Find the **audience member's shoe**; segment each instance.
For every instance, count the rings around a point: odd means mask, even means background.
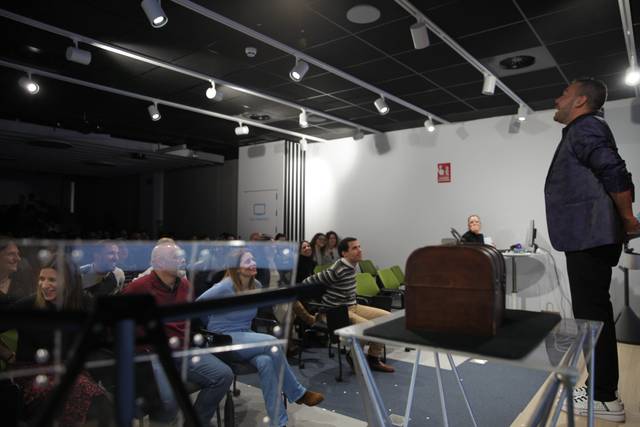
[[[625,412],[624,405],[618,397],[616,400],[606,402],[594,400],[593,412],[595,417],[609,421],[616,422],[625,422]],[[574,414],[580,416],[588,416],[588,397],[585,386],[583,394],[576,394],[573,399],[574,409]],[[565,412],[567,409],[566,401],[562,408]],[[581,392],[583,390],[577,390],[577,392]]]
[[[312,391],[307,390],[301,398],[296,401],[297,404],[303,404],[307,406],[315,406],[324,400],[324,395],[320,393]]]
[[[393,367],[382,362],[379,357],[369,356],[367,356],[367,360],[370,368],[371,370],[376,371],[390,373],[395,372],[395,369]]]

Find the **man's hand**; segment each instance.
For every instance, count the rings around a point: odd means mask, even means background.
[[[640,236],[640,222],[637,218],[632,216],[628,218],[623,218],[623,224],[625,232],[627,238],[630,239]]]

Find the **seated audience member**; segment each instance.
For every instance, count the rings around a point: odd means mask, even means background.
[[[287,361],[282,349],[278,347],[276,352],[272,351],[273,345],[267,344],[263,346],[230,352],[228,356],[233,360],[249,362],[259,371],[261,387],[271,426],[286,426],[288,419],[283,400],[280,395],[280,381],[282,377],[282,389],[289,401],[310,406],[315,406],[325,398],[322,394],[307,390],[298,382]],[[201,295],[198,300],[203,300],[233,296],[262,286],[255,278],[257,270],[255,262],[251,253],[245,251],[238,253],[233,267],[228,268],[225,278]],[[231,335],[233,344],[275,341],[274,336],[257,333],[251,330],[251,324],[257,313],[257,308],[248,308],[221,315],[212,315],[201,319],[209,331]]]
[[[326,258],[330,259],[330,263],[337,261],[340,257],[338,250],[339,238],[336,232],[332,231],[328,231],[326,234],[327,241],[326,250]]]
[[[461,242],[470,243],[474,243],[487,244],[492,245],[493,243],[489,237],[485,237],[481,232],[481,222],[479,216],[474,214],[468,217],[468,231],[462,235]]]
[[[313,237],[310,243],[313,251],[312,256],[317,265],[323,265],[332,263],[331,257],[327,253],[327,240],[326,236],[322,233],[316,233]]]
[[[12,306],[19,309],[66,310],[90,310],[92,305],[92,297],[83,291],[79,274],[72,263],[56,259],[40,269],[37,279],[37,289],[35,294],[18,301]],[[112,410],[104,389],[96,383],[88,373],[84,371],[79,374],[66,398],[63,409],[57,420],[61,426],[74,426],[83,425],[88,418],[97,420],[99,425],[107,426],[111,424]],[[46,350],[51,357],[55,353],[56,335],[55,330],[25,326],[18,328],[17,350],[14,356],[16,368],[25,368],[37,366],[36,352],[41,349]],[[44,401],[55,388],[54,374],[44,374],[47,380],[36,382],[33,376],[17,376],[14,381],[22,388],[25,408],[24,414],[27,419],[34,417]],[[62,356],[64,360],[75,336],[75,332],[62,331]]]
[[[362,251],[359,241],[351,236],[340,241],[338,248],[341,256],[330,268],[308,277],[302,283],[316,284],[325,286],[325,291],[322,297],[322,303],[332,307],[347,306],[349,318],[352,323],[362,323],[375,318],[388,315],[388,311],[364,305],[358,304],[356,298],[356,266],[362,259]],[[367,359],[371,369],[382,372],[394,372],[394,368],[384,363],[380,360],[383,350],[383,344],[371,342],[369,346]]]
[[[151,294],[158,305],[174,304],[188,302],[191,286],[185,275],[185,260],[181,250],[173,241],[165,240],[154,247],[151,257],[151,270],[149,274],[137,278],[124,288],[122,294]],[[198,385],[200,389],[194,407],[203,425],[208,426],[214,414],[220,401],[225,395],[233,380],[233,373],[227,365],[210,353],[200,354],[199,359],[189,358],[187,370],[187,381]],[[176,415],[175,402],[165,402],[169,406],[156,407],[151,410],[150,419],[161,422],[172,422]],[[165,330],[169,338],[175,337],[184,342],[187,331],[186,321],[179,320],[165,323]],[[162,398],[171,394],[166,379],[157,379],[158,392]],[[146,389],[145,394],[153,394],[154,390]],[[144,351],[150,352],[152,348],[145,348]]]
[[[94,296],[113,295],[120,292],[125,280],[125,275],[122,269],[116,266],[119,259],[119,248],[117,243],[104,241],[98,243],[94,249],[93,258],[93,262],[80,267],[80,271],[82,278],[82,283],[85,290]]]
[[[30,269],[21,267],[21,257],[19,248],[15,242],[5,237],[0,236],[0,306],[13,303],[19,299],[33,294],[36,289],[32,282]]]
[[[314,273],[314,269],[316,265],[315,261],[312,258],[312,251],[310,243],[307,241],[302,241],[300,244],[299,254],[297,267],[295,284],[300,283],[305,279]],[[317,320],[316,316],[309,313],[302,303],[299,301],[295,301],[292,307],[294,314],[306,324],[310,326],[314,324]]]

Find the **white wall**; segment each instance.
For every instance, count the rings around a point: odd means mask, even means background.
[[[244,239],[248,239],[251,233],[256,232],[264,233],[273,236],[283,229],[282,215],[283,209],[284,165],[284,140],[279,142],[242,147],[239,150],[238,185],[238,211],[237,215],[238,233]]]
[[[467,215],[475,212],[482,217],[484,234],[492,237],[499,249],[524,240],[528,220],[535,219],[538,230],[538,245],[551,251],[546,225],[543,189],[545,177],[556,146],[560,139],[562,126],[552,121],[553,111],[532,113],[517,135],[508,133],[510,117],[497,117],[458,124],[438,126],[435,133],[429,134],[422,128],[393,132],[377,137],[370,135],[357,142],[350,138],[319,144],[310,144],[307,154],[306,221],[306,235],[308,239],[317,231],[336,230],[341,237],[349,235],[360,238],[366,257],[372,259],[380,266],[404,265],[409,253],[417,247],[439,243],[441,238],[449,236],[450,226],[465,232]],[[518,283],[524,297],[521,308],[562,310],[568,316],[568,302],[557,289],[552,260],[544,256],[518,261]],[[631,100],[621,100],[606,104],[606,117],[616,137],[620,152],[630,171],[634,172],[634,182],[640,189],[640,125],[631,121]],[[436,182],[436,164],[449,161],[452,165],[452,183],[440,184]],[[619,308],[622,303],[621,276],[616,268],[614,288],[614,307]],[[568,296],[563,254],[552,251],[558,266],[563,288]],[[632,306],[638,307],[640,287],[632,285]],[[631,281],[640,281],[640,271],[630,273]],[[640,210],[637,202],[633,212]]]

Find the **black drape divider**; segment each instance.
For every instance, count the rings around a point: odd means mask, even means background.
[[[284,232],[288,239],[294,241],[298,241],[304,238],[305,194],[305,163],[306,153],[300,149],[300,144],[292,141],[285,141],[284,183],[284,213],[283,217],[284,225]]]

